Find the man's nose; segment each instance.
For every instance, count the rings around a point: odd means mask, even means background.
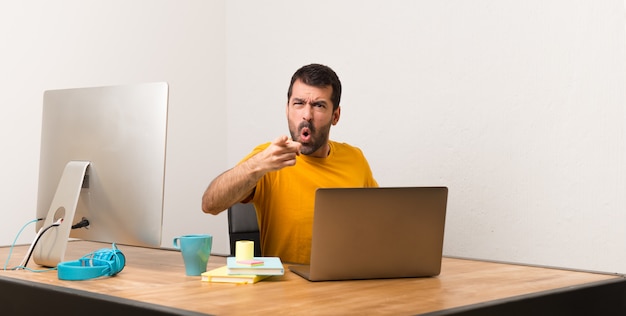
[[[302,119],[306,121],[311,121],[311,120],[313,116],[313,108],[311,104],[308,104],[303,108],[302,113]]]

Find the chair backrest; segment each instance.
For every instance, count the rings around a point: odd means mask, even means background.
[[[254,256],[261,256],[260,239],[260,234],[257,221],[256,212],[253,203],[238,203],[228,209],[228,221],[230,245],[230,255],[233,256],[235,255],[236,242],[240,240],[250,240],[254,242]]]

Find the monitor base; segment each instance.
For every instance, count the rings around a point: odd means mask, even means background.
[[[87,169],[90,163],[89,161],[70,161],[66,165],[58,185],[53,199],[42,228],[48,227],[60,218],[64,218],[62,222],[58,227],[54,227],[45,232],[40,238],[33,251],[33,258],[36,263],[43,266],[52,267],[56,267],[58,263],[63,262],[72,224],[76,210],[79,197]]]

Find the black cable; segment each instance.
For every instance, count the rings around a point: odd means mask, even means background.
[[[81,218],[83,219],[79,222],[71,226],[71,229],[76,229],[84,227],[88,227],[90,224],[88,220],[84,217]]]

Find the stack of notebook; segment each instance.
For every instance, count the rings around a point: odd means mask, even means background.
[[[227,265],[202,273],[202,281],[216,283],[248,283],[252,284],[274,275],[284,275],[284,269],[279,257],[255,257],[250,260],[243,260],[237,261],[235,257],[227,257]]]

